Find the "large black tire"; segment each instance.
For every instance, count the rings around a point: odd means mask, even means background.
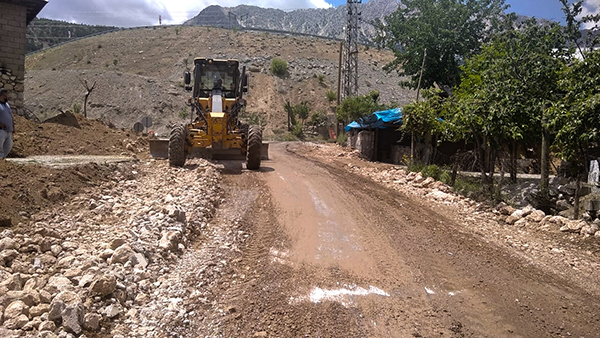
[[[171,132],[169,140],[169,147],[168,151],[169,163],[172,166],[181,167],[185,164],[187,153],[185,148],[186,136],[187,135],[185,126],[181,125],[175,127]]]
[[[246,165],[247,169],[252,170],[257,170],[260,168],[261,158],[262,136],[262,129],[258,126],[250,126],[248,132],[248,137],[246,159]]]

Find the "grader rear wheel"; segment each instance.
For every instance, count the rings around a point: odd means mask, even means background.
[[[250,126],[248,132],[248,141],[246,157],[246,165],[247,169],[252,170],[258,170],[260,167],[261,158],[262,136],[262,130],[257,126]]]
[[[169,163],[172,166],[180,167],[184,165],[187,157],[185,146],[186,130],[185,126],[180,126],[175,127],[171,132],[169,140],[169,147],[168,151]]]

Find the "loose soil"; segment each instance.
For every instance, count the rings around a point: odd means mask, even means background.
[[[15,124],[14,145],[9,157],[23,158],[36,155],[115,155],[128,156],[134,159],[148,157],[146,136],[123,130],[98,120],[85,119],[82,115],[67,113],[60,114],[44,123],[36,123],[15,114]],[[95,186],[108,179],[114,171],[116,165],[83,164],[62,170],[48,168],[35,165],[23,165],[0,159],[0,186],[4,192],[0,195],[0,223],[4,226],[21,222],[37,211],[68,200],[85,188]]]

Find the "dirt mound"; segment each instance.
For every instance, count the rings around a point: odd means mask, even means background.
[[[14,145],[9,157],[25,157],[35,155],[135,155],[141,152],[147,153],[147,141],[146,136],[131,131],[114,128],[99,120],[85,119],[82,115],[65,112],[40,124],[27,120],[19,116],[15,116],[15,126]]]
[[[25,157],[35,155],[125,155],[144,158],[148,156],[146,136],[110,127],[101,121],[84,119],[81,115],[68,112],[59,115],[55,118],[40,124],[15,115],[15,126],[14,145],[9,157]],[[94,163],[61,170],[46,168],[35,165],[19,165],[6,160],[0,160],[0,187],[3,191],[0,195],[0,227],[14,225],[27,219],[32,213],[69,199],[86,187],[95,185],[110,178],[118,166],[101,166]]]
[[[46,123],[54,123],[77,128],[81,128],[81,127],[77,118],[74,114],[68,111],[59,114],[51,118],[44,121]]]

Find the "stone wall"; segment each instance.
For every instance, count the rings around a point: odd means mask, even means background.
[[[5,3],[0,2],[0,43],[0,87],[6,88],[11,91],[9,103],[10,103],[14,113],[22,114],[23,107],[25,63],[26,41],[26,7],[18,5]]]

